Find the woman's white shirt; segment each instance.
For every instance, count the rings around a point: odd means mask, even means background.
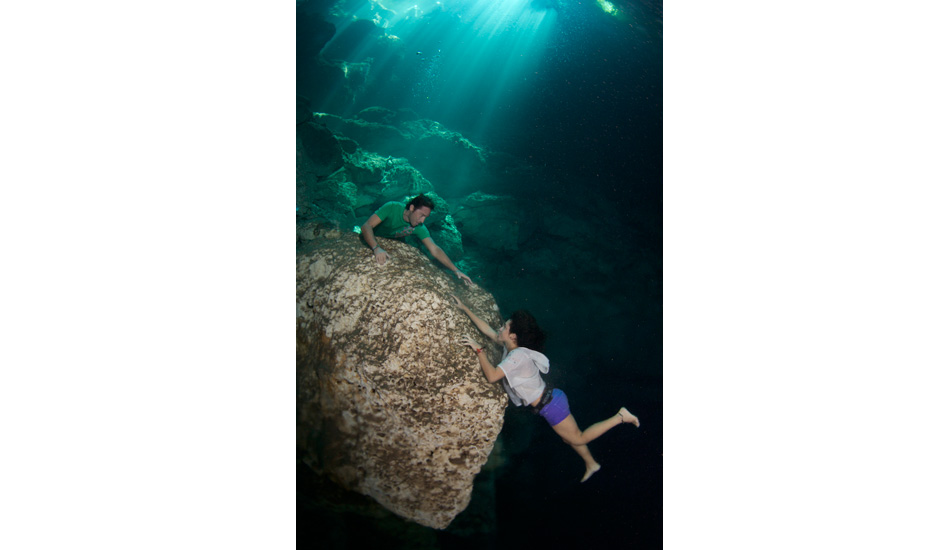
[[[502,361],[498,366],[505,374],[503,385],[511,400],[517,406],[528,405],[541,396],[545,388],[545,384],[540,374],[549,372],[550,364],[548,358],[542,353],[523,347],[517,347],[509,353],[507,349],[503,352]]]

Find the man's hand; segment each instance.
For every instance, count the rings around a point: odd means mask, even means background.
[[[383,265],[390,259],[390,255],[381,247],[377,246],[374,251],[375,258],[379,266]]]
[[[466,282],[467,285],[472,285],[473,283],[471,279],[465,274],[460,271],[461,270],[456,270],[455,272],[458,278],[459,278]]]

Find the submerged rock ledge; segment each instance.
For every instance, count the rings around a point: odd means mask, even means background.
[[[425,526],[443,529],[469,504],[474,478],[487,460],[502,426],[507,397],[501,387],[486,382],[470,350],[458,343],[462,336],[481,336],[465,315],[450,302],[452,293],[460,295],[486,321],[497,327],[502,322],[492,296],[478,287],[465,287],[416,249],[398,241],[380,239],[392,258],[386,266],[378,267],[357,234],[333,231],[318,235],[308,253],[297,258],[297,386],[298,456],[313,470],[345,488],[369,496],[394,513]]]

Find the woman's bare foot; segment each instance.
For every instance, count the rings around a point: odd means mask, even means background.
[[[636,416],[631,414],[625,407],[622,407],[618,413],[619,416],[621,417],[622,423],[631,423],[638,427],[640,426],[639,420]]]
[[[588,465],[587,469],[581,481],[583,483],[588,479],[602,467],[597,463],[593,463],[592,465]]]

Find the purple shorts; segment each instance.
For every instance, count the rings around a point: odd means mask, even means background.
[[[551,401],[538,412],[552,427],[558,424],[571,414],[570,411],[567,396],[559,389],[553,389]]]

